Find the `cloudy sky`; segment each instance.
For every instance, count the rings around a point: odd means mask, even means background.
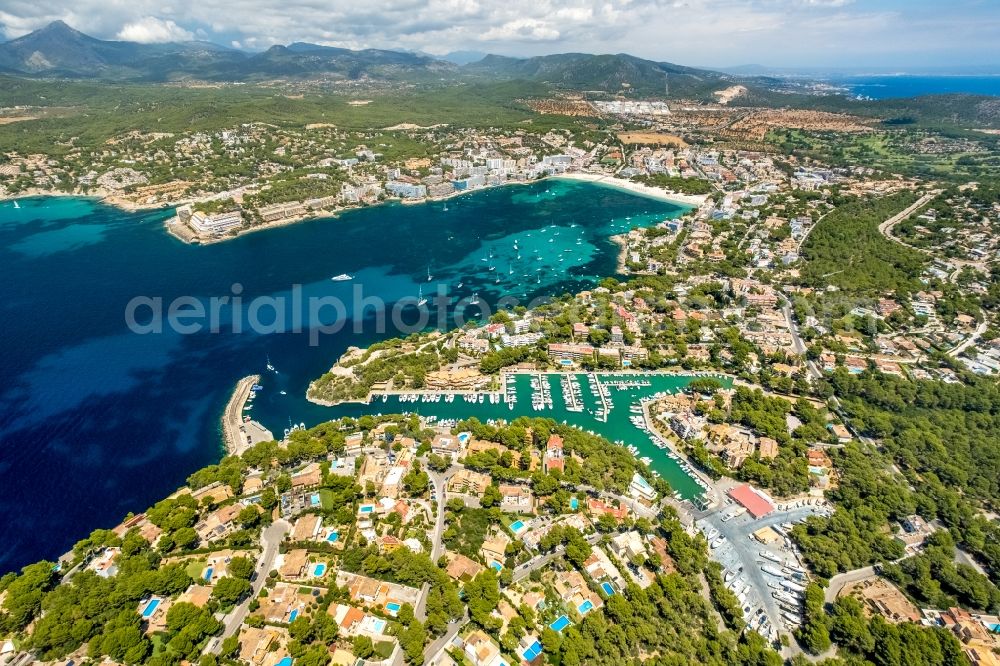
[[[255,51],[277,44],[302,41],[354,48],[369,47],[417,50],[440,55],[459,49],[521,56],[571,51],[630,53],[644,57],[693,65],[727,66],[753,63],[796,68],[820,66],[950,67],[964,65],[1000,65],[1000,0],[298,0],[0,0],[0,29],[7,38],[17,37],[57,19],[89,34],[106,39],[124,39],[144,42],[201,39]]]

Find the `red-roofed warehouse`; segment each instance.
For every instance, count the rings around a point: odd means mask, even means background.
[[[754,491],[750,486],[744,484],[729,491],[728,495],[735,501],[742,506],[756,519],[771,513],[775,508],[771,502],[763,496]]]

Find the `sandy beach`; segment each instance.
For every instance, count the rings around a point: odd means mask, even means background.
[[[626,190],[636,194],[672,203],[678,203],[698,207],[702,205],[709,195],[691,195],[669,192],[660,188],[653,187],[608,175],[585,173],[565,173],[552,178],[574,180],[595,183]]]
[[[617,259],[616,272],[619,274],[628,274],[627,259],[628,261],[627,252],[628,245],[627,240],[627,234],[612,235],[609,239],[619,247],[619,251],[617,255]]]
[[[304,215],[280,219],[240,229],[235,234],[215,235],[210,236],[197,233],[174,216],[166,220],[164,225],[168,233],[184,243],[206,245],[228,241],[243,235],[314,219],[336,218],[341,213],[357,209],[357,207],[346,207],[328,211],[317,211]],[[638,195],[672,203],[699,207],[707,200],[707,195],[688,195],[675,193],[608,175],[587,173],[566,173],[549,178],[583,181],[621,189]],[[48,191],[33,189],[16,195],[0,197],[0,201],[33,196],[87,196],[99,199],[103,203],[131,212],[175,207],[190,201],[186,200],[170,204],[137,204],[114,193],[98,190],[85,194]],[[418,204],[444,201],[495,187],[503,187],[515,185],[528,185],[539,181],[514,181],[500,185],[465,191],[458,191],[442,196],[411,200],[390,199],[373,205],[382,205],[391,201],[399,201],[403,204]],[[619,260],[619,272],[624,271],[625,259],[624,242],[613,239],[623,247]]]

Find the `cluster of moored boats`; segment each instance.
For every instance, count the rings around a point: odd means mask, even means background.
[[[418,402],[427,403],[438,403],[443,400],[446,403],[453,403],[458,394],[452,393],[406,393],[404,394],[398,394],[397,399],[402,403],[414,403]],[[491,404],[499,404],[502,400],[500,393],[468,393],[461,396],[466,403],[481,404],[487,401]],[[389,394],[382,394],[383,403],[388,400]]]
[[[582,397],[582,389],[579,381],[575,375],[571,374],[563,374],[560,378],[561,387],[566,410],[572,412],[582,412],[584,408]]]
[[[291,424],[290,422],[290,427],[284,429],[284,438],[287,438],[292,433],[301,430],[307,429],[304,423],[301,422],[297,424]]]
[[[600,421],[607,422],[608,416],[613,406],[610,396],[610,390],[600,381],[595,373],[590,373],[588,377],[591,388],[591,394],[598,399],[602,405],[593,412],[595,418]]]
[[[242,410],[245,411],[251,411],[253,407],[253,402],[255,398],[257,393],[263,390],[263,386],[257,383],[253,384],[249,393],[244,403]]]
[[[652,444],[665,452],[666,456],[672,460],[706,492],[710,489],[709,484],[700,477],[692,466],[683,458],[674,452],[667,442],[648,426],[644,410],[647,403],[660,399],[669,394],[665,392],[660,392],[642,400],[637,404],[633,404],[630,408],[630,420],[633,426],[647,434]]]
[[[517,392],[515,382],[507,382],[505,385],[505,401],[509,410],[513,410],[517,402]]]
[[[772,641],[776,640],[781,632],[773,623],[780,622],[792,630],[801,624],[802,600],[808,580],[806,571],[795,564],[788,563],[785,556],[766,549],[761,549],[755,565],[763,576],[750,575],[739,562],[729,564],[723,571],[724,584],[736,597],[740,604],[747,627]],[[719,553],[726,553],[728,540],[717,527],[699,520],[697,524],[708,542],[715,559],[719,559]],[[769,591],[773,604],[769,612],[767,600],[760,597]]]
[[[561,394],[567,411],[577,413],[586,411],[599,421],[607,422],[609,413],[615,407],[610,392],[648,388],[653,385],[650,380],[636,374],[623,374],[599,377],[596,373],[588,373],[585,380],[579,375],[571,373],[561,373],[559,378]],[[397,396],[400,403],[438,403],[443,401],[450,404],[459,398],[470,404],[506,404],[509,410],[514,410],[518,400],[518,385],[513,376],[508,375],[501,391],[488,393],[404,393]],[[699,485],[703,491],[708,491],[710,486],[685,459],[674,452],[668,443],[652,429],[646,419],[645,408],[647,404],[671,395],[675,391],[661,391],[643,398],[638,402],[629,406],[630,423],[649,437],[650,442],[659,449]],[[532,410],[540,411],[553,409],[553,389],[548,375],[544,373],[532,373],[529,378]],[[621,445],[647,466],[653,463],[651,456],[643,456],[636,446],[620,440],[615,443]],[[599,404],[594,408],[588,407],[584,400],[584,388],[588,388]],[[382,394],[383,403],[388,400],[389,394]],[[700,376],[712,376],[712,373],[695,373]],[[660,477],[659,473],[652,469],[654,477]],[[675,492],[674,497],[681,500],[680,494]]]
[[[532,407],[535,411],[539,411],[543,409],[552,409],[553,405],[553,401],[551,393],[551,388],[545,375],[531,375],[530,384],[532,391]]]
[[[762,563],[761,570],[770,577],[767,581],[768,587],[772,590],[771,595],[781,612],[782,618],[792,629],[802,623],[801,615],[802,601],[807,581],[805,570],[797,566],[788,564],[780,557],[766,550],[760,550],[760,556],[771,563]]]

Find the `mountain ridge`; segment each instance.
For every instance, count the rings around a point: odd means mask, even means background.
[[[445,79],[466,80],[526,80],[546,83],[558,88],[628,92],[691,94],[704,96],[738,78],[728,74],[639,58],[628,54],[599,54],[569,53],[519,58],[490,54],[464,64],[420,53],[381,49],[355,50],[297,41],[255,53],[233,49],[208,42],[175,42],[159,44],[101,40],[85,34],[60,21],[56,21],[24,36],[0,44],[0,70],[34,78],[72,78],[154,82],[193,79],[217,81],[250,81],[263,79],[332,76],[350,79],[366,78],[415,82]]]

